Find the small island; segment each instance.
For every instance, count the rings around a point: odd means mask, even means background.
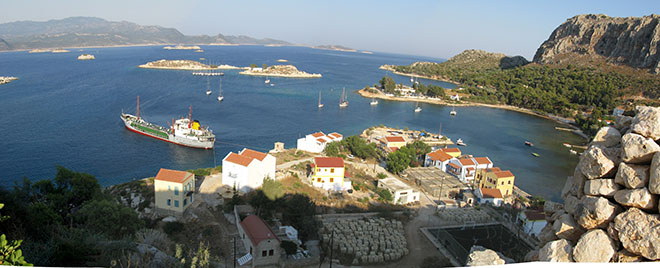
[[[246,69],[243,67],[239,67],[228,65],[207,65],[196,61],[190,60],[169,60],[161,59],[161,60],[149,62],[145,64],[137,66],[141,68],[156,69],[161,69],[184,70],[207,70],[230,69]]]
[[[95,56],[91,54],[83,54],[77,57],[78,60],[94,60],[95,58]]]
[[[340,45],[320,45],[318,46],[314,46],[313,48],[326,50],[330,50],[348,52],[357,52],[357,50],[352,48],[345,47]]]
[[[284,59],[278,59],[277,62],[288,62],[288,60]]]
[[[19,78],[15,77],[8,77],[0,76],[0,85],[8,83],[14,80],[16,80]]]
[[[303,71],[299,71],[295,66],[291,65],[275,65],[262,68],[252,67],[244,71],[239,73],[243,75],[264,76],[282,77],[297,78],[319,78],[323,76],[320,74],[311,74]]]
[[[176,46],[167,46],[163,47],[163,49],[170,50],[201,50],[201,48],[200,47],[195,45],[196,46],[190,46],[178,45]]]

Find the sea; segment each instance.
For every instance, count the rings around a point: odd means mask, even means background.
[[[0,53],[0,76],[14,76],[20,79],[0,86],[0,118],[3,137],[0,141],[0,186],[10,188],[25,177],[34,180],[54,178],[57,165],[94,175],[104,187],[155,175],[160,168],[186,170],[220,165],[226,154],[246,148],[265,151],[273,148],[274,142],[284,142],[286,148],[294,148],[298,138],[313,132],[338,132],[346,136],[357,135],[370,126],[381,125],[442,133],[454,140],[460,138],[468,145],[460,149],[466,154],[489,157],[502,170],[511,170],[516,177],[515,184],[531,194],[559,201],[561,189],[567,177],[572,174],[578,159],[561,143],[584,144],[586,140],[574,134],[555,130],[556,122],[539,117],[507,110],[483,107],[455,107],[458,116],[450,116],[451,107],[420,102],[423,112],[414,113],[416,102],[379,101],[378,106],[370,106],[370,100],[355,93],[360,89],[377,83],[384,75],[392,76],[397,83],[411,85],[410,78],[379,69],[382,64],[406,65],[419,61],[441,62],[445,60],[436,58],[396,54],[347,52],[288,46],[276,47],[243,45],[239,46],[200,46],[205,51],[200,53],[189,50],[165,50],[159,46],[70,49],[70,53],[29,53],[25,51]],[[214,131],[217,141],[214,150],[186,148],[140,135],[125,129],[120,118],[120,112],[136,113],[136,97],[140,95],[140,115],[150,122],[164,126],[174,118],[187,117],[192,106],[192,117]],[[322,78],[309,79],[269,77],[271,83],[265,83],[266,77],[238,75],[240,70],[224,70],[224,76],[193,76],[190,71],[142,69],[138,65],[161,59],[183,59],[236,66],[290,64],[305,72],[322,74]],[[419,79],[420,84],[434,84],[455,90],[456,85],[438,81]],[[350,106],[340,109],[338,103],[344,89]],[[76,57],[83,53],[94,54],[96,60],[80,61]],[[225,99],[219,103],[216,98],[221,86]],[[317,108],[319,92],[325,105],[322,109]],[[205,93],[208,86],[214,92],[209,97]],[[534,147],[524,146],[525,141],[534,142]]]

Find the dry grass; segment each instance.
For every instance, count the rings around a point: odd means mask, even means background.
[[[277,165],[292,161],[317,156],[319,156],[319,154],[315,154],[304,151],[299,151],[295,149],[287,149],[286,151],[273,154],[276,158],[276,163]]]

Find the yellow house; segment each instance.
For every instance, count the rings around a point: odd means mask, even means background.
[[[186,208],[190,206],[194,201],[195,181],[195,177],[192,173],[183,171],[173,170],[161,168],[154,180],[155,198],[155,204],[156,210],[160,213],[168,215],[182,215]]]
[[[503,171],[497,167],[493,168],[479,169],[475,178],[475,183],[478,188],[495,189],[499,189],[503,196],[506,197],[512,195],[515,177],[509,170]]]
[[[400,136],[387,136],[385,137],[384,138],[384,142],[385,146],[391,150],[393,152],[397,150],[406,145],[406,142],[404,138]]]
[[[460,157],[462,153],[461,152],[459,148],[442,148],[441,151],[455,158],[456,158]]]
[[[318,187],[326,190],[341,191],[351,189],[351,181],[345,178],[347,174],[345,168],[343,159],[338,157],[315,157],[313,163],[311,164],[312,172],[310,179],[311,182],[314,187]]]

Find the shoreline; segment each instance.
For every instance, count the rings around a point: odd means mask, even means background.
[[[244,71],[239,73],[239,74],[243,75],[258,76],[275,77],[296,78],[320,78],[323,76],[320,74],[295,74],[291,75],[287,74],[265,73],[257,73],[245,71]]]
[[[402,76],[413,77],[444,82],[455,84],[457,88],[460,84],[461,83],[448,79],[436,77],[433,77],[422,75],[406,73],[399,72],[395,70],[396,69],[389,67],[393,65],[382,65],[378,68],[382,70],[390,71],[394,74]]]
[[[380,91],[377,93],[366,92],[365,89],[361,89],[356,92],[361,96],[367,98],[376,98],[384,100],[407,102],[420,102],[439,105],[452,106],[462,106],[466,107],[471,106],[477,106],[501,109],[522,113],[539,117],[570,127],[572,130],[571,132],[588,140],[589,138],[583,132],[567,122],[569,120],[558,116],[553,116],[546,114],[542,114],[529,109],[509,105],[499,104],[490,104],[470,102],[468,103],[453,103],[440,99],[417,98],[399,97],[391,97],[384,94]],[[371,86],[369,89],[373,89]]]

